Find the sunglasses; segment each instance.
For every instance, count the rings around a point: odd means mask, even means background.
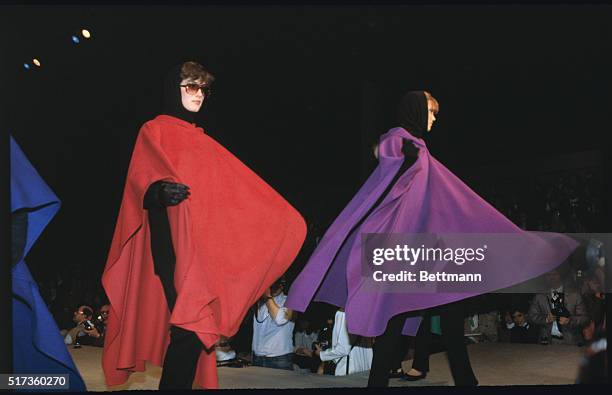
[[[212,94],[212,90],[209,86],[205,84],[201,85],[194,83],[190,83],[188,84],[180,85],[180,86],[185,88],[186,89],[186,93],[192,95],[196,95],[199,89],[200,90],[201,90],[204,96],[208,97]]]

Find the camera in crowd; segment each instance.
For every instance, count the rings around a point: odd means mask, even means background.
[[[287,281],[285,277],[282,277],[280,278],[270,286],[270,290],[271,294],[275,294],[282,286],[284,290],[286,287]]]
[[[84,322],[83,320],[82,326],[87,330],[91,330],[95,327],[93,322],[89,320],[85,320]]]
[[[101,313],[97,315],[90,320],[89,319],[82,322],[81,324],[84,329],[89,331],[95,328],[101,333],[104,331],[105,327],[104,320],[104,318]]]
[[[326,350],[330,348],[331,348],[331,342],[330,340],[331,336],[330,329],[327,327],[323,327],[319,335],[319,340],[315,342],[313,342],[312,346],[312,350],[315,351],[316,349],[315,345],[318,345],[321,349],[322,350]]]
[[[564,301],[564,293],[558,293],[552,296],[551,302],[551,313],[557,317],[557,322],[559,321],[560,317],[564,317],[569,318],[571,315],[569,311],[566,307]]]

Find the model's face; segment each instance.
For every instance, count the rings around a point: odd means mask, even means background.
[[[432,104],[433,103],[429,100],[427,100],[428,110],[428,123],[427,130],[428,132],[431,131],[433,124],[436,120],[436,118]]]
[[[180,84],[182,105],[190,112],[198,112],[203,104],[204,98],[204,94],[201,88],[194,92],[193,86],[182,86],[185,85],[191,85],[195,84],[203,87],[203,80],[183,79]]]

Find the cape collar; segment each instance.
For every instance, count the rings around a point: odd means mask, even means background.
[[[397,127],[389,130],[389,131],[380,137],[379,150],[379,161],[382,157],[386,160],[396,160],[403,159],[404,155],[402,152],[402,139],[409,140],[419,148],[419,149],[424,148],[426,149],[426,145],[423,139],[418,138],[409,133],[407,130],[401,127]]]
[[[163,114],[156,116],[155,120],[161,120],[175,124],[179,126],[190,128],[198,128],[198,126],[194,123],[190,123],[179,118],[172,116]]]

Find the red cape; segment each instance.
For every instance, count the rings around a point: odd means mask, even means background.
[[[210,350],[219,337],[234,335],[247,311],[273,282],[285,272],[296,256],[305,238],[306,226],[300,214],[275,191],[227,150],[194,125],[170,116],[161,115],[143,125],[138,135],[131,160],[118,219],[102,282],[111,304],[103,360],[103,367],[107,385],[118,385],[126,382],[131,372],[145,370],[145,360],[161,367],[169,341],[169,324],[196,332],[208,351],[202,351],[195,380],[205,388],[217,388],[216,357]],[[147,216],[142,206],[145,192],[158,179],[187,184],[192,195],[179,205],[167,208],[176,257],[175,284],[178,296],[174,310],[170,316],[160,279],[154,273]]]

